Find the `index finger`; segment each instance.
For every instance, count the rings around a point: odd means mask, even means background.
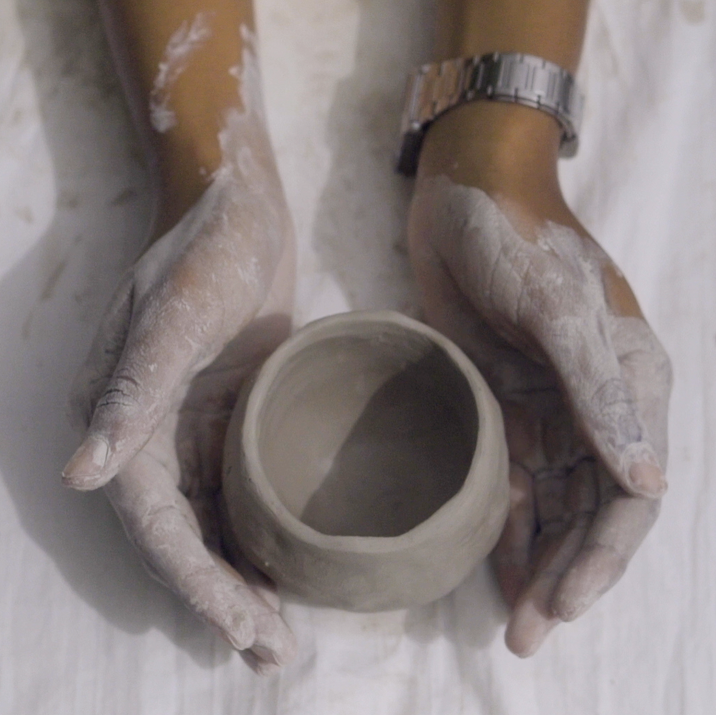
[[[203,366],[198,362],[213,357],[211,311],[204,308],[209,299],[193,296],[180,285],[167,282],[148,294],[135,306],[121,355],[96,404],[88,430],[82,443],[63,470],[63,484],[82,490],[94,489],[104,485],[133,458],[148,441],[179,395],[178,390]]]
[[[617,582],[631,559],[658,516],[660,508],[660,501],[629,495],[603,474],[600,481],[602,505],[585,540],[584,545],[555,591],[552,609],[563,620],[573,620],[586,611],[597,599]],[[659,341],[643,318],[613,316],[610,320],[611,337],[624,380],[632,396],[633,402],[661,464],[665,466],[668,454],[667,435],[667,413],[672,380],[670,361]]]
[[[658,517],[661,501],[629,495],[606,475],[601,476],[602,503],[581,548],[555,590],[552,601],[552,612],[563,621],[571,621],[583,614],[592,604],[621,578],[629,562]]]

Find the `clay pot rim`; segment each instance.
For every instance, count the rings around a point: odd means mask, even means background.
[[[459,519],[467,504],[473,504],[491,485],[491,477],[482,475],[479,466],[495,432],[487,423],[495,417],[492,397],[489,388],[473,363],[458,346],[428,325],[391,310],[373,311],[366,310],[340,313],[310,322],[280,346],[262,366],[252,387],[246,408],[242,432],[242,451],[252,477],[252,486],[276,521],[297,539],[326,551],[349,553],[387,553],[405,551],[434,541],[436,528],[443,524],[448,532],[453,521]],[[264,406],[264,401],[279,372],[291,357],[318,340],[345,335],[347,327],[363,323],[378,323],[396,326],[423,334],[443,350],[466,378],[471,389],[478,416],[478,433],[473,457],[464,482],[459,491],[424,521],[403,534],[393,537],[333,535],[324,534],[303,523],[282,503],[265,474],[258,450],[258,419]]]

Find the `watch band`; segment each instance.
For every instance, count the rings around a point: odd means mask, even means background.
[[[556,64],[535,56],[519,53],[495,53],[469,58],[461,58],[421,66],[409,76],[401,128],[401,145],[396,169],[407,176],[416,173],[421,145],[427,129],[436,118],[448,110],[465,102],[480,99],[517,103],[547,112],[555,118],[562,128],[560,156],[570,157],[575,155],[578,147],[578,130],[581,119],[584,97],[579,93],[572,75]]]

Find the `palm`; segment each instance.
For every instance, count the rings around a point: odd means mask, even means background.
[[[221,474],[224,436],[237,395],[245,379],[286,336],[287,320],[263,319],[255,322],[230,344],[214,362],[176,392],[179,396],[148,442],[105,488],[128,533],[150,573],[177,593],[186,604],[238,648],[252,648],[242,654],[252,667],[263,672],[271,663],[290,657],[294,647],[293,637],[278,614],[278,601],[267,581],[233,551],[231,559],[242,575],[229,566],[221,526]],[[263,337],[257,344],[255,330]]]
[[[283,330],[267,336],[262,346],[251,345],[252,350],[242,349],[242,338],[233,341],[215,361],[191,380],[187,386],[178,390],[180,396],[148,442],[135,459],[152,461],[159,472],[181,492],[197,521],[195,526],[205,544],[217,554],[223,553],[220,525],[221,481],[223,446],[225,434],[238,393],[248,375],[254,371],[286,335]],[[124,476],[132,471],[133,460],[123,471]]]

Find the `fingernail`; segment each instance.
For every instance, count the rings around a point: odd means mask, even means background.
[[[508,648],[516,655],[521,658],[531,657],[537,651],[553,628],[559,623],[559,619],[555,617],[551,618],[547,617],[530,601],[525,601],[516,608],[508,625],[505,635],[505,640]]]
[[[253,645],[251,649],[254,654],[265,663],[270,664],[277,665],[281,665],[281,664],[275,653],[273,651],[266,647],[258,645]]]
[[[642,461],[632,465],[629,470],[629,475],[630,481],[636,491],[645,496],[656,498],[663,496],[667,489],[667,483],[663,473],[660,468],[653,464]]]
[[[244,613],[237,613],[231,619],[230,626],[219,629],[219,633],[229,644],[233,648],[238,651],[244,650],[250,648],[255,641],[256,637],[256,631],[253,619]]]
[[[109,444],[104,438],[93,435],[85,440],[66,465],[62,473],[62,480],[65,485],[75,488],[94,488],[92,482],[97,480],[106,464],[109,453]]]

